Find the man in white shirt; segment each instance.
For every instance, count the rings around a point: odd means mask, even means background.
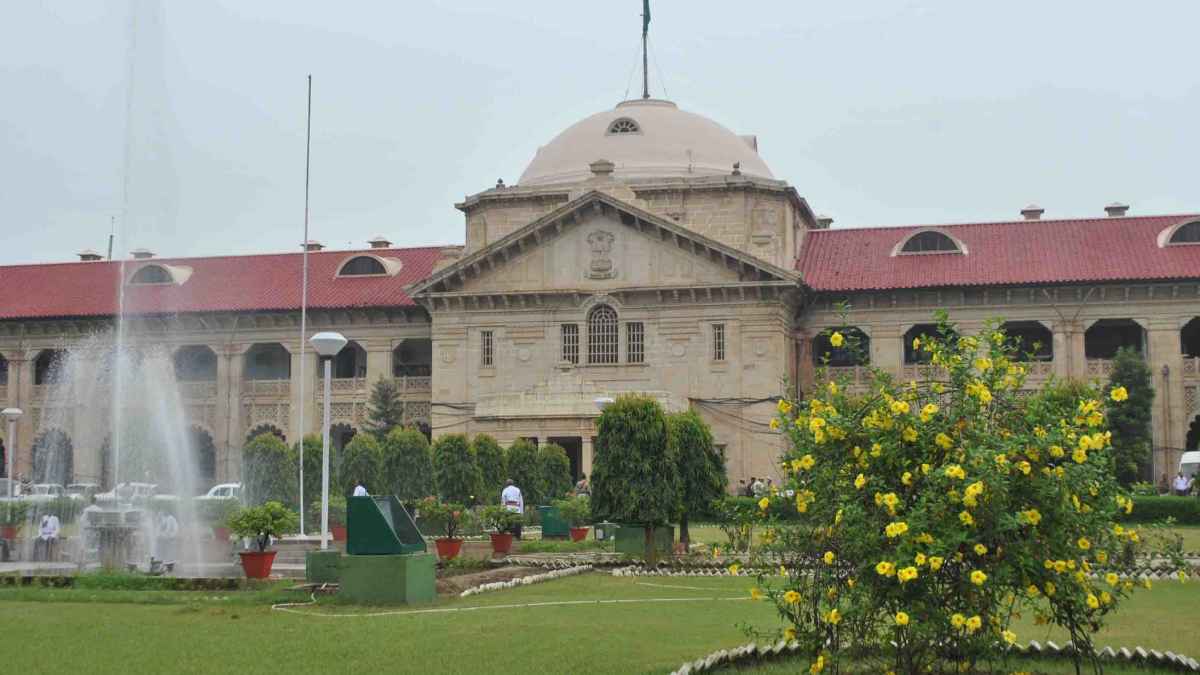
[[[34,556],[35,560],[53,560],[60,529],[60,522],[57,516],[52,514],[47,514],[42,516],[38,537],[35,541],[35,551]]]
[[[166,562],[174,562],[177,554],[176,547],[179,531],[178,520],[169,512],[164,511],[159,518],[158,536],[159,558]]]
[[[1186,496],[1189,494],[1191,486],[1191,480],[1183,475],[1180,471],[1173,483],[1173,488],[1177,496]]]
[[[512,479],[507,479],[501,494],[501,504],[510,511],[523,515],[524,509],[523,496],[521,491],[514,483]],[[519,522],[510,529],[516,539],[520,540],[522,533],[522,526]]]
[[[360,479],[360,481],[357,481],[352,496],[358,497],[363,496],[369,496],[367,490]]]

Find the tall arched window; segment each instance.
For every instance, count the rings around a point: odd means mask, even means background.
[[[609,305],[600,305],[591,310],[588,316],[588,364],[618,364],[619,352],[619,343],[618,318],[616,312]]]

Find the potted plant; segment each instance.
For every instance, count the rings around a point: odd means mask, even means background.
[[[422,501],[419,508],[421,516],[436,526],[445,535],[435,539],[435,544],[440,560],[453,560],[459,553],[462,546],[463,539],[457,536],[459,530],[471,515],[462,504],[441,502],[430,496]]]
[[[513,540],[512,528],[523,522],[523,515],[500,505],[491,505],[484,508],[481,515],[484,525],[494,530],[490,535],[494,554],[502,555],[510,553]]]
[[[22,501],[8,500],[0,508],[0,539],[11,540],[16,540],[27,517],[30,503]]]
[[[197,509],[203,521],[210,524],[215,540],[223,542],[228,542],[232,533],[227,525],[229,519],[238,508],[240,504],[236,498],[219,498],[210,500],[198,501]]]
[[[328,514],[329,529],[334,541],[345,541],[347,537],[346,517],[347,511],[347,501],[345,497],[340,495],[331,495],[329,499]],[[315,523],[314,529],[320,529],[321,503],[319,499],[310,504],[311,523]]]
[[[252,538],[257,546],[257,550],[239,552],[246,578],[265,578],[269,576],[277,551],[266,551],[271,539],[293,531],[298,527],[298,516],[279,502],[271,501],[259,506],[242,508],[235,511],[228,520],[228,525],[234,534],[240,537]]]
[[[586,538],[591,520],[590,498],[584,494],[556,501],[552,504],[558,509],[560,515],[570,526],[569,530],[572,541],[579,542]]]

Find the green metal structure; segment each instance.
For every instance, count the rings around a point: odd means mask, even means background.
[[[615,539],[614,550],[618,553],[623,553],[636,556],[643,556],[645,551],[644,526],[640,524],[630,524],[622,523],[615,531]],[[674,536],[674,527],[670,525],[663,525],[654,527],[653,540],[655,549],[659,554],[668,555],[673,552]]]
[[[350,497],[347,501],[347,535],[346,552],[350,555],[395,555],[427,552],[426,544],[411,516],[394,495]]]
[[[538,506],[537,509],[539,513],[543,539],[560,537],[565,538],[569,535],[569,524],[562,518],[558,508],[551,506]]]

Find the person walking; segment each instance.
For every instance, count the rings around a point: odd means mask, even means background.
[[[42,518],[39,530],[39,535],[35,542],[34,560],[54,561],[60,529],[60,519],[55,514],[44,514]]]
[[[160,513],[158,528],[158,548],[159,558],[165,562],[175,562],[177,554],[177,543],[179,532],[179,525],[175,516],[168,511]]]
[[[581,474],[580,480],[576,483],[575,488],[576,496],[590,496],[590,486],[586,474]]]
[[[1173,482],[1173,488],[1176,496],[1188,496],[1191,486],[1191,482],[1180,470]]]
[[[524,505],[522,492],[514,483],[513,479],[507,479],[501,494],[501,503],[507,510],[523,515],[524,511]],[[522,523],[519,521],[508,529],[518,541],[522,539]]]
[[[368,492],[361,480],[358,480],[353,490],[352,496],[357,497],[365,496],[369,496]]]

